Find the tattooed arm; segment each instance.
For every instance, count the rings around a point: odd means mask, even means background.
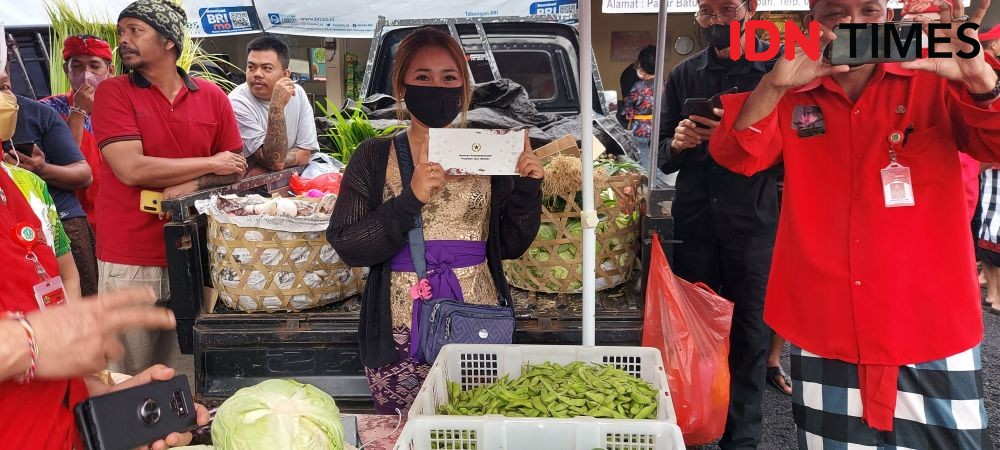
[[[286,164],[286,158],[289,153],[286,122],[285,117],[285,108],[293,95],[295,95],[295,84],[288,78],[282,78],[274,85],[269,108],[267,130],[264,142],[260,149],[252,156],[260,166],[272,171],[282,170]]]
[[[286,159],[289,154],[285,116],[284,105],[280,107],[272,100],[268,116],[268,126],[264,142],[261,148],[253,154],[254,160],[261,166],[269,170],[274,171],[282,170],[286,164]]]

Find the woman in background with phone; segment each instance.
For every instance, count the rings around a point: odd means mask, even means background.
[[[382,414],[406,413],[427,374],[430,365],[409,356],[414,300],[425,296],[414,272],[404,269],[410,259],[407,238],[418,214],[422,215],[429,271],[433,271],[432,254],[455,262],[449,267],[440,267],[438,276],[450,281],[455,298],[471,304],[497,305],[501,295],[509,305],[512,301],[500,261],[520,257],[535,238],[540,223],[542,166],[526,141],[516,169],[521,176],[448,176],[441,165],[428,160],[429,128],[445,128],[460,116],[463,127],[470,100],[470,83],[464,51],[449,34],[428,26],[412,32],[399,44],[392,76],[394,92],[400,105],[405,102],[412,123],[405,131],[390,137],[370,139],[359,145],[345,171],[340,192],[326,236],[340,257],[352,267],[371,267],[362,299],[359,333],[361,353],[377,410]],[[403,183],[396,152],[409,152],[414,168],[409,185]],[[447,292],[434,292],[435,298],[446,298]]]

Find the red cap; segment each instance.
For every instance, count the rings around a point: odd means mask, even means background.
[[[904,0],[902,12],[903,15],[912,14],[929,13],[940,12],[941,10],[934,0]],[[950,0],[945,0],[948,4],[953,6],[953,2]]]
[[[75,56],[87,55],[96,56],[109,61],[113,60],[111,49],[108,43],[101,39],[94,37],[83,38],[78,36],[71,36],[64,41],[63,56],[64,60],[68,60]]]
[[[982,42],[992,41],[993,40],[1000,39],[1000,25],[996,25],[989,30],[979,34],[979,40]]]

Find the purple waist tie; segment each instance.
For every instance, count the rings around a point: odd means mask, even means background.
[[[453,269],[476,266],[486,261],[486,241],[438,240],[427,240],[425,244],[425,258],[427,262],[427,279],[431,288],[431,299],[449,298],[464,301],[464,296],[459,282]],[[420,335],[419,322],[423,301],[414,298],[411,320],[410,345],[410,356],[415,358]],[[415,272],[409,245],[404,247],[391,261],[391,268],[393,272]]]

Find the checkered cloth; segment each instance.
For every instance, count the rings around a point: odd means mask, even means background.
[[[989,435],[983,397],[981,350],[979,346],[950,357],[926,363],[900,367],[893,431],[879,432],[862,423],[862,401],[858,381],[858,366],[842,361],[823,358],[791,345],[791,376],[793,383],[793,414],[798,434],[799,448],[813,450],[862,450],[994,449]]]

